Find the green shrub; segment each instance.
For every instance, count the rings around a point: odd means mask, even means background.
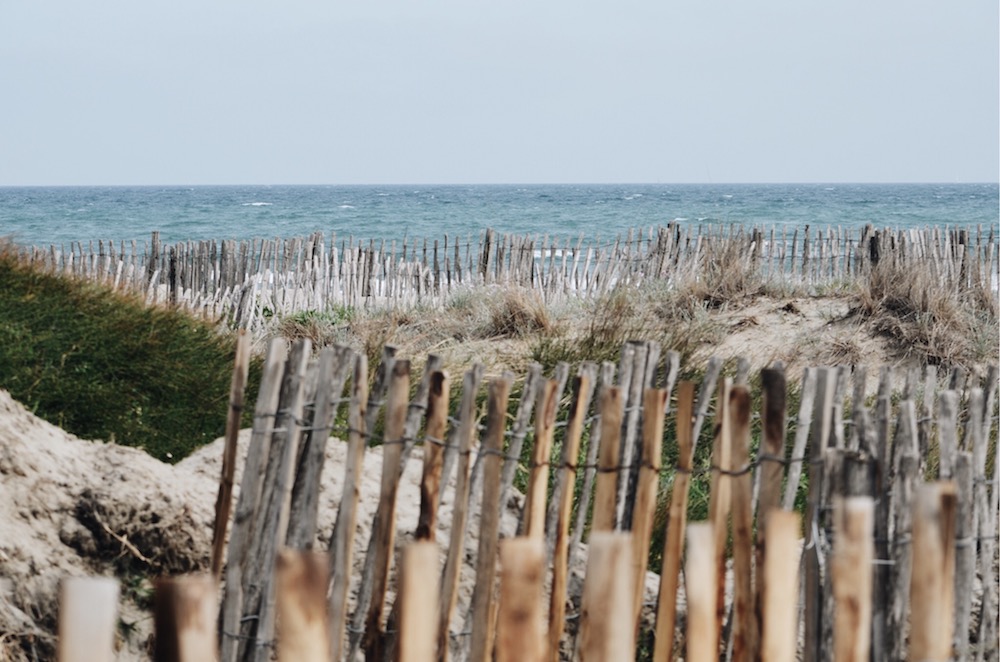
[[[0,385],[39,416],[82,438],[106,440],[142,448],[161,460],[176,461],[224,432],[235,345],[234,337],[220,334],[213,324],[176,310],[146,306],[139,300],[97,285],[37,271],[21,265],[13,255],[0,252]],[[247,412],[252,411],[260,369],[255,363],[251,370]]]

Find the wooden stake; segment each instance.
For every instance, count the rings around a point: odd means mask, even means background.
[[[115,659],[114,647],[119,595],[119,584],[116,579],[104,577],[78,577],[62,580],[60,593],[57,653],[59,662],[110,662]]]
[[[211,571],[216,578],[220,577],[228,523],[231,510],[238,438],[240,430],[246,384],[248,376],[250,353],[250,337],[245,330],[239,330],[237,338],[234,368],[231,381],[227,418],[221,480],[215,510],[216,515],[213,530],[213,545]]]
[[[642,464],[639,475],[631,529],[633,536],[633,575],[635,579],[633,598],[633,621],[638,632],[640,615],[645,591],[645,582],[653,524],[660,478],[664,421],[668,392],[664,389],[645,389],[643,401],[642,436]]]
[[[713,525],[713,530],[716,536],[714,548],[717,578],[715,584],[717,592],[716,613],[716,632],[722,634],[726,611],[725,597],[726,571],[725,555],[729,530],[729,517],[732,505],[731,477],[722,473],[733,471],[732,458],[730,402],[730,392],[732,388],[732,380],[727,377],[720,382],[717,403],[715,434],[713,442],[712,465],[718,469],[711,474],[709,512],[709,520]]]
[[[612,531],[614,527],[616,491],[619,456],[619,447],[623,410],[622,393],[619,387],[603,386],[600,397],[601,437],[591,531]]]
[[[834,662],[867,662],[870,656],[872,599],[872,565],[874,550],[874,503],[871,497],[851,497],[837,502],[835,506],[835,546],[831,569],[833,590],[835,602],[834,653]]]
[[[387,396],[385,432],[380,500],[373,525],[373,548],[375,553],[374,574],[371,579],[372,585],[372,598],[365,621],[365,632],[363,644],[367,656],[371,659],[377,658],[383,642],[382,615],[394,548],[396,500],[403,447],[404,431],[409,399],[410,363],[405,360],[397,360],[393,367]]]
[[[438,587],[439,554],[437,544],[430,539],[409,544],[403,554],[400,582],[400,612],[398,658],[399,662],[433,662],[437,659]]]
[[[536,408],[536,431],[524,511],[524,535],[540,539],[544,538],[545,532],[546,500],[548,487],[549,465],[557,407],[556,394],[558,382],[552,378],[544,382],[538,393],[538,400]]]
[[[951,658],[954,570],[954,545],[955,485],[949,482],[918,485],[913,506],[913,561],[911,581],[911,620],[909,654],[910,662],[945,662]]]
[[[424,447],[424,457],[421,484],[421,500],[419,520],[415,535],[417,540],[436,540],[437,516],[446,434],[450,386],[447,374],[437,370],[432,376],[428,401],[426,431],[427,442]]]
[[[157,662],[189,662],[212,661],[217,659],[216,619],[218,614],[217,595],[217,585],[212,575],[200,576],[189,575],[155,581],[154,607],[155,643],[153,659]]]
[[[277,650],[279,662],[327,662],[331,659],[330,644],[327,626],[326,597],[328,582],[328,560],[325,554],[284,549],[280,552],[277,561],[277,590],[278,626]]]
[[[974,486],[972,453],[959,451],[955,456],[954,469],[954,478],[958,493],[956,515],[956,565],[954,591],[957,598],[955,604],[953,645],[955,661],[964,662],[968,659],[969,637],[972,605],[972,601],[964,598],[973,594],[976,569],[975,521],[973,504]]]
[[[496,662],[541,662],[545,656],[545,644],[542,609],[544,594],[545,566],[545,550],[543,541],[535,537],[522,537],[502,541],[500,545],[500,598],[497,629]]]
[[[761,660],[768,662],[795,662],[796,648],[798,618],[799,572],[800,545],[799,540],[801,524],[798,512],[776,510],[771,512],[766,524],[767,553],[764,558],[763,575],[763,601],[761,631]]]
[[[333,660],[341,660],[347,612],[347,598],[352,570],[353,544],[356,525],[357,506],[360,494],[360,482],[366,438],[366,410],[368,398],[367,359],[364,354],[356,354],[355,359],[351,398],[348,417],[349,432],[344,484],[341,502],[329,550],[333,581],[329,602],[329,625]]]
[[[260,502],[267,459],[269,452],[282,379],[287,355],[287,343],[281,339],[274,339],[269,344],[255,406],[253,427],[241,482],[241,487],[228,548],[224,588],[222,631],[235,634],[240,632],[243,613],[243,576],[244,566],[252,541],[254,518]],[[239,640],[231,637],[223,637],[221,659],[225,662],[232,662],[236,658]]]
[[[590,538],[588,563],[582,601],[580,645],[580,660],[584,662],[609,662],[632,659],[635,653],[634,634],[634,625],[630,618],[632,585],[631,568],[631,534],[596,531]]]
[[[719,630],[717,618],[717,571],[715,561],[716,555],[715,542],[717,538],[713,525],[709,522],[690,523],[687,528],[687,551],[685,571],[687,607],[687,652],[685,660],[689,662],[717,662],[719,658]]]
[[[733,478],[732,487],[733,559],[734,591],[734,615],[732,647],[732,661],[737,662],[750,662],[754,657],[757,646],[757,633],[754,603],[752,568],[753,551],[752,476],[749,469],[750,421],[750,394],[747,386],[736,386],[731,390],[729,409],[731,417],[730,438],[731,466],[737,471],[747,468],[746,473]]]
[[[442,577],[439,614],[438,641],[438,656],[442,662],[448,659],[450,642],[449,625],[457,597],[458,583],[463,560],[464,544],[469,488],[469,462],[472,445],[475,439],[478,419],[476,413],[476,398],[482,373],[482,365],[477,365],[465,373],[457,436],[459,446],[457,476],[452,517],[452,524],[447,556]]]
[[[499,497],[501,485],[501,459],[506,421],[506,414],[511,382],[503,377],[490,382],[486,433],[483,446],[485,452],[489,453],[483,461],[483,503],[489,505],[481,513],[475,587],[472,595],[471,614],[472,629],[470,647],[470,660],[486,660],[492,649],[494,622],[490,616],[494,605],[494,589],[499,527],[499,510],[495,506]]]
[[[695,385],[691,382],[683,381],[678,384],[678,397],[676,423],[676,431],[678,447],[678,465],[671,494],[666,542],[664,547],[658,599],[654,657],[655,662],[666,662],[672,659],[677,607],[677,593],[683,544],[685,532],[689,482],[693,456],[690,421],[693,415]]]
[[[559,651],[564,627],[568,565],[568,529],[572,506],[577,463],[584,420],[592,391],[592,370],[582,372],[574,381],[574,395],[563,445],[563,454],[561,492],[556,496],[558,509],[555,527],[555,544],[552,563],[553,575],[550,599],[548,641],[548,655],[550,662],[559,662]]]

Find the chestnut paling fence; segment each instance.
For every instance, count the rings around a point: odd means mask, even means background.
[[[475,364],[453,385],[435,355],[428,356],[418,383],[411,385],[411,363],[386,346],[369,389],[367,358],[344,347],[324,348],[315,359],[309,342],[272,341],[268,349],[238,501],[230,517],[235,442],[246,372],[247,336],[242,334],[233,382],[228,450],[224,459],[211,574],[160,581],[155,600],[157,659],[248,660],[398,659],[403,660],[609,660],[640,659],[828,660],[895,660],[997,660],[997,464],[995,454],[997,367],[984,380],[930,368],[907,370],[895,392],[890,368],[879,370],[877,394],[865,397],[865,367],[809,368],[792,390],[780,365],[760,371],[759,382],[742,360],[731,378],[713,358],[700,384],[681,380],[678,355],[647,342],[627,343],[618,364],[559,365],[549,378],[535,365],[517,382],[510,373],[486,379]],[[60,622],[60,651],[87,651],[89,660],[107,659],[114,619],[114,585],[67,582]],[[355,541],[362,461],[377,446],[382,458],[381,494],[368,541]],[[344,472],[343,496],[328,549],[319,549],[316,530],[320,476],[323,471]],[[420,518],[415,530],[397,530],[396,503],[403,467],[421,461]],[[705,521],[685,521],[694,484],[709,486]],[[343,466],[322,466],[327,444],[347,444]],[[648,568],[654,523],[666,521],[665,541],[654,545],[657,566]],[[527,477],[523,500],[510,498],[518,471]],[[355,542],[365,548],[362,572],[353,572]],[[101,604],[107,608],[106,629],[92,626]],[[439,522],[445,497],[451,502],[450,522]],[[89,627],[80,628],[79,601],[85,601]],[[471,595],[461,596],[459,584],[474,575]]]
[[[704,279],[713,266],[741,262],[769,284],[825,285],[867,276],[875,265],[887,261],[904,267],[917,266],[943,284],[958,288],[981,287],[997,289],[1000,262],[994,228],[927,227],[901,230],[878,229],[870,225],[856,230],[674,224],[631,231],[610,241],[580,237],[574,240],[512,235],[485,230],[477,238],[449,236],[431,240],[363,241],[318,233],[302,238],[183,242],[165,245],[154,232],[149,243],[96,241],[59,246],[22,248],[23,257],[38,267],[107,283],[144,296],[148,302],[168,302],[224,320],[234,328],[261,329],[272,316],[340,308],[381,308],[443,305],[457,292],[479,286],[521,287],[533,290],[547,302],[600,295],[616,287],[636,286],[653,281],[676,284]]]

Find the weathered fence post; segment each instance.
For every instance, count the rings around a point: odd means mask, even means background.
[[[868,662],[871,649],[872,577],[874,545],[873,535],[874,515],[874,503],[871,497],[850,497],[838,501],[835,505],[835,546],[831,569],[833,590],[835,602],[834,645],[834,661],[839,662]]]
[[[101,577],[77,577],[64,579],[60,589],[57,652],[59,662],[111,662],[114,658],[114,644],[119,595],[119,584],[116,579]]]
[[[504,377],[490,381],[486,432],[482,451],[487,454],[483,462],[483,503],[487,506],[481,511],[475,585],[470,606],[470,622],[472,627],[469,659],[486,660],[492,649],[494,632],[495,598],[495,579],[500,513],[496,505],[500,492],[501,455],[506,427],[506,414],[511,382]]]
[[[400,589],[397,601],[401,606],[399,616],[398,662],[434,662],[437,658],[437,637],[436,630],[438,619],[438,546],[432,539],[409,544],[403,553],[400,577]]]
[[[691,662],[717,662],[719,658],[719,630],[717,616],[717,584],[718,576],[715,559],[718,553],[715,548],[717,536],[710,522],[690,523],[687,528],[687,549],[685,573],[687,606],[687,649],[685,659]]]
[[[543,609],[545,566],[545,543],[537,537],[521,537],[502,541],[500,545],[500,596],[497,629],[496,662],[542,662],[545,656],[545,636],[543,618]]]
[[[326,602],[328,579],[328,562],[326,554],[286,549],[280,552],[277,559],[277,595],[278,623],[277,652],[279,662],[328,662],[331,658]]]
[[[212,575],[196,576],[191,575],[158,580],[155,584],[154,604],[155,644],[153,659],[157,662],[210,662],[217,659],[218,650],[217,645],[216,622],[218,613],[217,596],[217,585]]]
[[[630,659],[634,656],[634,624],[631,619],[632,578],[631,573],[631,534],[596,531],[591,536],[589,554],[582,603],[579,657],[582,662],[611,662]]]
[[[765,526],[766,550],[762,572],[763,580],[760,659],[767,662],[791,662],[795,661],[798,626],[799,565],[800,551],[799,538],[801,523],[798,513],[776,509],[768,516]]]

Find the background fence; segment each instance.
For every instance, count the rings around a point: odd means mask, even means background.
[[[235,327],[255,329],[273,315],[341,307],[384,307],[443,304],[458,289],[494,284],[534,289],[546,302],[601,294],[617,286],[634,286],[653,280],[677,283],[704,277],[704,270],[720,262],[743,261],[769,283],[826,285],[867,275],[879,262],[918,267],[940,282],[957,287],[997,287],[999,263],[995,229],[932,227],[903,230],[877,229],[870,225],[858,230],[724,226],[669,225],[631,231],[609,243],[579,237],[576,241],[500,234],[487,229],[477,239],[445,236],[441,240],[357,241],[317,233],[309,237],[271,240],[161,243],[156,232],[149,243],[99,241],[21,250],[32,263],[59,272],[97,280],[144,295],[148,301],[172,302],[223,319]]]
[[[761,371],[758,390],[744,361],[731,378],[712,359],[700,384],[679,380],[678,356],[646,341],[626,344],[618,364],[559,366],[550,379],[536,365],[519,381],[507,374],[484,380],[482,366],[472,366],[454,387],[432,354],[413,388],[411,364],[386,346],[369,390],[366,357],[343,347],[324,348],[314,360],[309,342],[269,344],[235,516],[229,517],[235,446],[248,351],[243,335],[231,391],[230,441],[224,462],[212,576],[162,582],[156,593],[158,659],[270,660],[356,659],[446,660],[673,659],[794,660],[898,660],[997,660],[997,575],[996,366],[982,382],[961,371],[939,376],[934,366],[905,373],[902,392],[891,392],[892,370],[881,368],[877,395],[865,398],[866,368],[807,368],[798,389],[788,389],[781,365]],[[383,448],[381,495],[360,577],[351,570],[363,454],[375,444]],[[400,475],[416,447],[422,447],[421,513],[415,531],[397,531],[395,512]],[[329,549],[317,553],[316,524],[320,472],[344,471],[344,490]],[[502,529],[502,516],[518,471],[528,474],[516,532]],[[706,521],[686,523],[689,495],[694,485],[709,486]],[[437,540],[439,508],[446,491],[453,491],[449,540]],[[347,443],[345,466],[323,467],[327,443]],[[476,568],[472,596],[460,599],[457,583],[466,564]],[[660,585],[651,598],[643,589],[651,557]],[[74,637],[72,611],[64,605],[60,638]],[[651,545],[654,528],[666,518],[665,541]],[[394,539],[413,536],[398,560]]]

